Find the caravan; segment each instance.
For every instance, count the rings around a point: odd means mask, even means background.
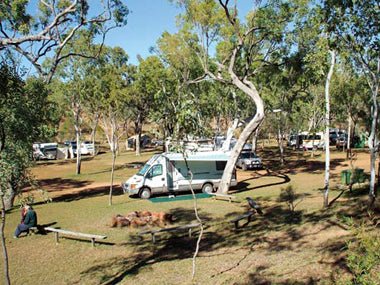
[[[34,143],[33,146],[33,159],[36,160],[44,160],[42,159],[51,160],[55,160],[57,159],[58,149],[58,144],[56,143]]]
[[[155,194],[162,193],[173,193],[190,190],[190,176],[182,153],[163,153],[154,156],[141,168],[139,172],[122,184],[124,192],[130,195],[138,195],[142,198],[147,199]],[[219,185],[224,169],[229,158],[229,154],[221,151],[213,151],[209,152],[203,152],[193,153],[186,155],[187,164],[193,175],[191,185],[194,190],[201,190],[206,193],[214,192]],[[236,178],[236,171],[231,181],[231,186],[237,185]]]
[[[302,145],[304,150],[315,149],[321,149],[325,147],[324,135],[323,132],[317,132],[319,133],[309,135],[305,138],[303,139],[303,143]]]

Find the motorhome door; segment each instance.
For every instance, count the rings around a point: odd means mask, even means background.
[[[151,189],[152,193],[158,193],[165,192],[166,190],[166,170],[164,164],[160,163],[157,163],[152,166],[146,175],[145,184],[147,186]]]

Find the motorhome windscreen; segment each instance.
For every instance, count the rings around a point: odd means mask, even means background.
[[[144,176],[149,169],[151,165],[147,163],[147,164],[144,165],[137,174],[137,175],[142,176]]]

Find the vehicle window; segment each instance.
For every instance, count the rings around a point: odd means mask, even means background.
[[[224,170],[227,162],[225,161],[216,161],[216,170]]]
[[[162,175],[163,172],[162,165],[160,164],[153,166],[152,171],[152,177],[153,177],[157,176]]]
[[[152,165],[148,164],[145,164],[140,170],[137,174],[137,175],[144,176],[147,171],[150,167]]]
[[[241,158],[245,159],[250,158],[250,153],[246,152],[245,153],[241,153],[240,156]]]
[[[311,135],[307,137],[307,140],[320,140],[321,138],[321,136],[319,135]]]

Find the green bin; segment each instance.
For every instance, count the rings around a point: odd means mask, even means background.
[[[363,183],[365,179],[364,173],[364,169],[359,168],[355,168],[354,171],[354,175],[353,180],[354,178],[354,183]]]
[[[347,185],[349,185],[351,180],[351,170],[343,170],[341,173],[341,178],[342,184]]]
[[[342,184],[347,185],[348,185],[351,183],[351,179],[353,179],[352,183],[364,183],[365,179],[364,169],[359,168],[355,168],[353,178],[351,170],[343,170],[341,173],[341,178]]]

